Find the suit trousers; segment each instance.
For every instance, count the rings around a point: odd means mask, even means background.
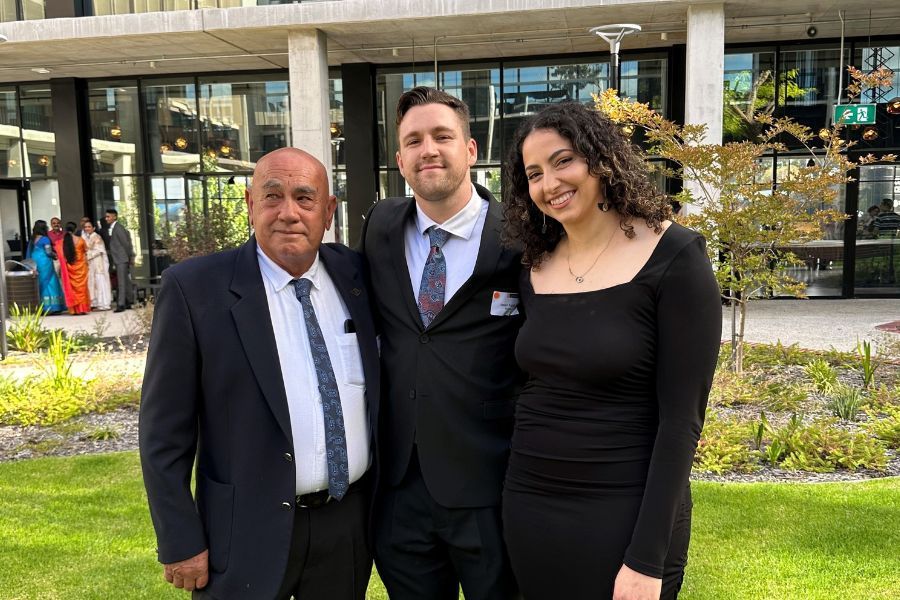
[[[134,292],[131,279],[131,268],[129,262],[115,263],[117,280],[117,306],[123,307],[134,303]]]
[[[519,597],[502,537],[500,506],[469,508],[447,508],[438,504],[429,493],[421,473],[415,448],[408,471],[399,485],[380,494],[374,521],[376,565],[391,600],[458,600],[460,584],[467,600],[507,600]]]
[[[299,600],[364,600],[372,568],[372,560],[366,538],[371,497],[370,486],[367,481],[365,485],[350,488],[341,501],[334,501],[317,508],[294,507],[295,513],[291,545],[286,572],[275,600],[289,600],[293,597]]]

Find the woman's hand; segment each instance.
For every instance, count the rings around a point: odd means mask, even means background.
[[[614,587],[613,600],[659,600],[661,594],[662,580],[657,578],[644,575],[635,571],[623,564],[619,571],[615,581]]]

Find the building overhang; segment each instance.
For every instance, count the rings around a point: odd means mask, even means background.
[[[721,2],[658,0],[451,0],[440,2],[386,0],[335,0],[294,4],[226,9],[209,9],[0,23],[0,32],[10,40],[0,45],[0,82],[25,82],[70,77],[91,78],[287,69],[290,31],[318,29],[327,35],[329,65],[360,62],[381,64],[422,63],[425,68],[435,62],[608,52],[607,44],[589,33],[588,27],[620,22],[640,23],[644,31],[627,39],[621,50],[660,49],[685,43],[688,6],[700,4],[724,4],[726,43],[808,41],[807,29],[815,25],[815,39],[836,39],[842,30],[839,11],[843,10],[846,36],[900,35],[900,4],[895,0],[869,0],[862,11],[858,2],[809,0],[728,0]]]

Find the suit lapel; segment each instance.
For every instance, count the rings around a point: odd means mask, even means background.
[[[479,249],[473,273],[454,295],[434,319],[429,328],[434,328],[447,319],[470,299],[474,293],[481,289],[484,285],[495,273],[502,250],[502,246],[500,242],[500,232],[502,224],[502,217],[500,204],[492,198],[487,190],[476,185],[476,189],[480,195],[488,201],[488,208],[481,236]]]
[[[290,418],[274,333],[265,291],[258,262],[255,237],[239,248],[230,290],[240,298],[230,308],[248,361],[266,400],[277,421],[288,439],[292,439]]]
[[[415,211],[415,201],[409,197],[406,202],[401,205],[399,213],[392,221],[389,229],[390,247],[391,258],[398,281],[399,291],[414,323],[422,330],[421,317],[415,300],[417,290],[413,290],[405,250],[406,228],[408,223]]]

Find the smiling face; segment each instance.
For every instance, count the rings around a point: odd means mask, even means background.
[[[432,103],[412,107],[404,116],[398,127],[400,148],[396,156],[399,169],[419,201],[450,204],[458,210],[468,201],[471,195],[469,168],[475,163],[477,155],[475,140],[466,137],[458,116],[449,106]]]
[[[53,217],[50,221],[50,225],[52,230],[59,231],[61,230],[61,221],[58,217]]]
[[[576,153],[570,141],[552,129],[538,129],[530,133],[522,143],[522,153],[530,197],[540,211],[564,225],[580,223],[587,219],[596,218],[598,212],[597,204],[604,201],[602,186],[599,178],[591,174],[585,158]]]
[[[246,193],[248,209],[258,245],[266,255],[287,272],[296,277],[307,271],[314,260],[325,231],[330,228],[336,205],[336,198],[329,194],[326,172],[324,166],[312,156],[298,149],[284,148],[273,152],[260,159],[254,172],[252,187]]]
[[[94,227],[91,221],[83,221],[82,226],[82,228],[85,233],[89,235],[93,233],[94,231]]]

